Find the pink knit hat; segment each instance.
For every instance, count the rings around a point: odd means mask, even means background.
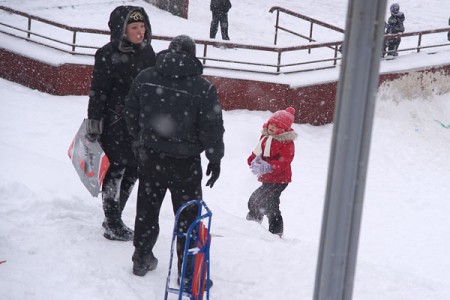
[[[284,110],[282,110],[275,112],[269,120],[268,119],[267,126],[271,123],[275,125],[279,128],[285,131],[290,130],[294,120],[295,109],[293,107],[289,107]]]

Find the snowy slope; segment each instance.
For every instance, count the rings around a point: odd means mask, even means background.
[[[91,197],[79,181],[67,155],[67,149],[86,112],[88,100],[86,96],[53,96],[34,91],[4,80],[0,81],[0,261],[7,260],[0,267],[0,298],[10,300],[35,299],[131,299],[163,299],[168,263],[173,218],[169,198],[164,203],[161,215],[161,234],[154,251],[160,262],[158,269],[141,278],[131,273],[133,244],[108,241],[102,237],[101,223],[103,216],[100,199]],[[450,123],[450,85],[447,77],[418,78],[412,73],[409,77],[380,88],[375,118],[354,293],[354,299],[371,300],[447,299],[450,294],[450,259],[447,254],[450,245],[449,161],[450,131],[436,122]],[[246,159],[258,139],[261,126],[271,113],[240,110],[224,112],[226,156],[223,161],[221,176],[213,189],[204,189],[204,197],[213,212],[211,273],[214,283],[210,298],[223,300],[312,299],[313,289],[332,130],[332,126],[293,125],[299,135],[293,167],[293,182],[282,195],[281,207],[285,222],[285,237],[280,239],[268,233],[266,221],[259,225],[245,220],[247,199],[258,184],[246,165]],[[49,1],[0,0],[0,4],[24,10],[71,25],[104,28],[111,8],[126,3],[145,6],[150,12],[155,33],[172,34],[183,27],[199,39],[207,36],[209,13],[205,0],[190,0],[192,21],[178,21],[140,1],[76,1]],[[248,0],[234,1],[230,17],[232,39],[271,43],[273,20],[267,12],[270,7],[276,5],[293,9],[343,27],[347,1],[291,1]],[[443,17],[446,25],[449,5],[446,1],[411,1],[401,2],[402,10],[412,19],[407,28],[439,28]],[[136,193],[135,189],[124,213],[124,221],[133,226]]]

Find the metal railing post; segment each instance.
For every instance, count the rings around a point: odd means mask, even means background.
[[[207,49],[207,44],[204,44],[203,59],[203,65],[206,65],[206,61]]]
[[[278,51],[277,67],[276,69],[277,71],[277,75],[279,75],[281,70],[281,66],[280,68],[281,62],[281,56],[282,52],[280,51]]]
[[[76,31],[73,31],[73,40],[72,51],[75,52],[76,46]]]
[[[278,28],[279,22],[279,15],[280,11],[278,10],[277,9],[276,21],[275,30],[274,45],[278,44],[277,43]]]
[[[31,19],[32,18],[28,17],[28,29],[27,38],[29,39],[31,36],[31,32],[30,34],[31,30]]]
[[[337,43],[335,46],[334,55],[333,65],[335,66],[337,65],[337,61],[338,47],[339,47]]]
[[[313,22],[310,22],[310,28],[309,39],[310,43],[312,41],[313,33]],[[311,52],[311,48],[308,49],[308,54],[312,53]]]
[[[417,53],[421,52],[420,51],[421,42],[422,38],[422,34],[420,33],[418,36],[418,44]]]

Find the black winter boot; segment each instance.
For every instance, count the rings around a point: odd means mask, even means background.
[[[228,35],[228,22],[222,22],[221,25],[221,31],[222,39],[225,40],[230,40],[229,36]]]
[[[151,251],[149,254],[145,254],[136,249],[135,249],[134,253],[132,257],[133,265],[133,274],[137,276],[145,276],[148,271],[152,271],[156,269],[158,264],[158,260]]]
[[[112,198],[104,197],[103,200],[103,204],[105,216],[105,220],[103,221],[102,226],[105,230],[104,237],[110,240],[125,241],[129,241],[133,239],[133,230],[126,226],[123,222],[121,218],[121,212],[119,207],[119,203]]]
[[[275,234],[281,237],[282,237],[284,228],[283,219],[281,215],[274,214],[268,216],[269,226],[269,231],[273,234]]]
[[[110,240],[125,241],[129,241],[133,240],[134,234],[133,230],[124,224],[122,220],[121,219],[119,223],[112,223],[115,225],[110,226],[106,220],[106,219],[102,222],[102,226],[105,230],[104,235],[104,237]]]
[[[262,215],[257,215],[253,213],[249,212],[248,213],[246,217],[246,220],[253,221],[257,222],[261,224],[264,216]]]
[[[132,230],[124,224],[121,218],[123,209],[130,192],[134,184],[134,180],[121,180],[124,171],[120,170],[119,171],[111,172],[105,179],[102,191],[103,208],[105,216],[105,220],[103,221],[102,225],[105,230],[104,237],[110,240],[125,241],[129,241],[133,239],[133,230]],[[121,182],[125,188],[121,190]],[[131,175],[126,177],[132,177]]]

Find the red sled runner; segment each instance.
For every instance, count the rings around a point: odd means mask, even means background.
[[[84,119],[80,127],[68,150],[69,157],[72,161],[72,163],[82,182],[92,196],[97,197],[100,192],[103,180],[110,164],[109,160],[98,141],[89,141],[86,137],[86,129],[87,119]]]

